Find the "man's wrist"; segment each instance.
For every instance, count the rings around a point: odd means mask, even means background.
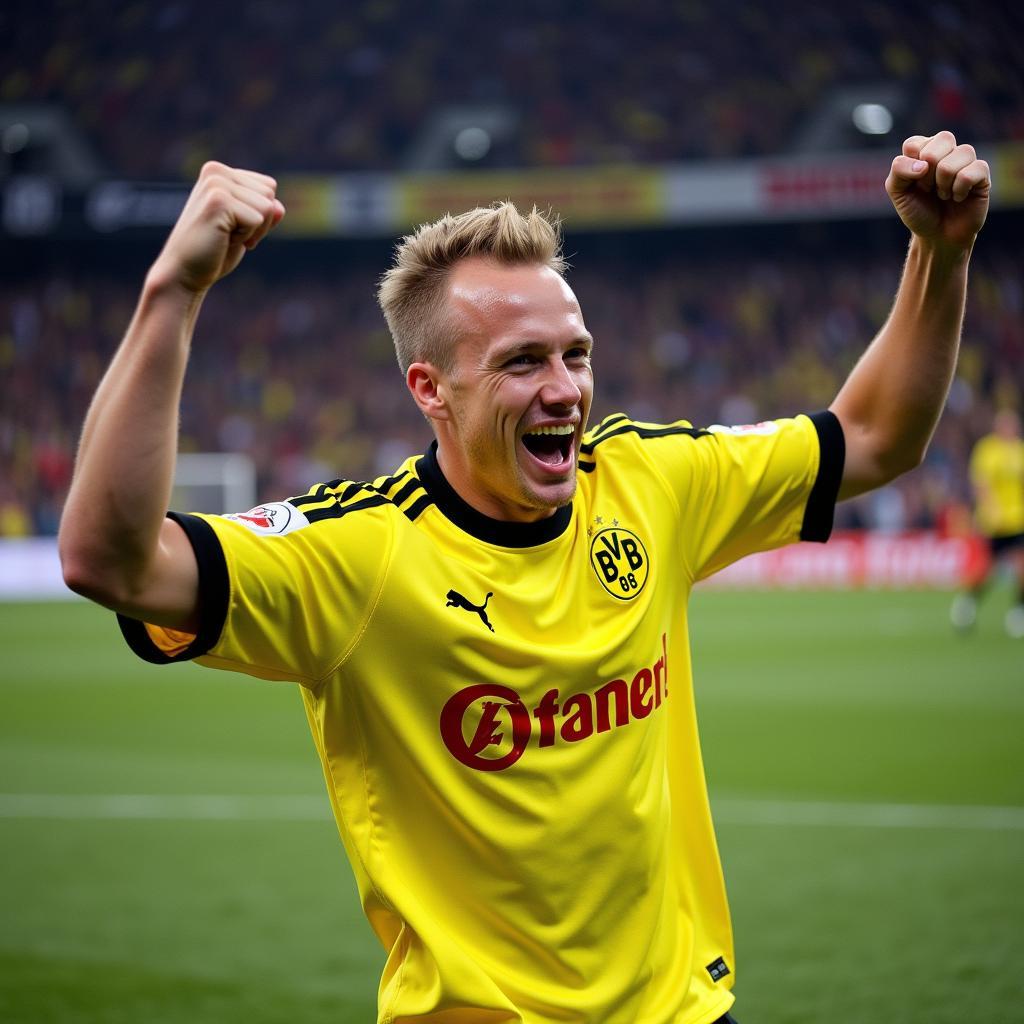
[[[954,271],[964,267],[968,264],[973,250],[974,240],[967,246],[953,245],[935,239],[931,239],[912,233],[910,247],[910,256],[918,258],[923,263],[936,270]]]
[[[178,276],[170,272],[157,261],[150,269],[145,279],[142,292],[142,305],[173,303],[189,316],[197,313],[206,294],[206,289],[197,291],[184,285]]]

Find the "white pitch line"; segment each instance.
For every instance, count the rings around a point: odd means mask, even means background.
[[[1024,807],[1006,806],[864,803],[734,799],[712,799],[713,818],[718,824],[761,826],[798,826],[908,829],[957,829],[1003,831],[1024,831]]]
[[[115,794],[0,794],[0,818],[89,819],[209,820],[224,821],[271,821],[282,820],[305,821],[331,821],[330,807],[326,796],[295,795]]]
[[[0,819],[279,821],[331,821],[327,795],[87,794],[0,794]],[[999,806],[865,803],[744,799],[723,797],[711,799],[715,823],[726,825],[785,827],[795,826],[868,828],[1024,831],[1024,806]]]

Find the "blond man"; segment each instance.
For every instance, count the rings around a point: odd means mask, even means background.
[[[59,542],[69,586],[116,611],[132,649],[153,662],[185,660],[298,683],[366,914],[388,954],[379,990],[379,1020],[706,1024],[729,1021],[735,968],[730,921],[701,766],[690,672],[685,606],[692,584],[750,551],[829,536],[834,502],[882,485],[921,462],[955,366],[969,256],[988,209],[989,170],[970,147],[943,133],[906,140],[885,185],[913,238],[891,315],[827,411],[742,427],[695,429],[686,421],[649,425],[616,413],[588,430],[595,344],[565,275],[553,226],[504,204],[430,224],[403,241],[379,294],[411,396],[437,435],[432,447],[374,482],[334,480],[297,497],[228,516],[166,515],[174,466],[177,412],[191,335],[204,295],[284,216],[271,178],[209,163],[148,277],[135,317],[88,414]]]

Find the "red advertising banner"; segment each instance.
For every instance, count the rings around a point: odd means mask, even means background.
[[[839,532],[825,545],[805,543],[749,556],[710,578],[705,585],[724,588],[853,589],[957,588],[988,559],[987,546],[978,537],[944,537],[930,530],[895,534]]]
[[[761,208],[764,213],[793,213],[801,211],[817,214],[865,212],[888,209],[889,202],[883,186],[892,160],[890,155],[860,154],[841,159],[809,159],[766,162],[760,166]]]

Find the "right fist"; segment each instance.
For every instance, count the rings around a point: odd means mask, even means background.
[[[213,161],[204,164],[197,181],[151,272],[161,279],[179,284],[187,291],[200,294],[237,267],[246,250],[252,250],[284,216],[285,209],[276,196],[276,180],[256,172],[232,168]]]

